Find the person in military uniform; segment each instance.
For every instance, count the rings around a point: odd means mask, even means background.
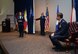
[[[40,30],[41,35],[45,35],[45,18],[44,13],[41,13],[41,14],[40,18],[39,18],[35,20],[40,20],[40,24],[41,32]]]
[[[24,31],[24,25],[23,27],[24,21],[24,17],[23,17],[21,12],[19,12],[19,15],[17,19],[18,24],[19,36],[19,37],[23,37],[24,36],[23,32],[24,33],[23,29]]]
[[[58,26],[58,30],[57,30],[53,33],[50,35],[49,36],[50,39],[54,46],[53,49],[58,50],[62,49],[62,45],[60,44],[59,40],[62,41],[63,41],[67,38],[69,37],[68,34],[68,26],[67,22],[63,19],[63,14],[62,13],[58,13],[57,16],[57,20],[59,21]]]

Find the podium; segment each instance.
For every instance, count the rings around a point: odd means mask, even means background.
[[[10,32],[11,31],[10,26],[10,19],[5,19],[5,21],[2,21],[2,32]]]

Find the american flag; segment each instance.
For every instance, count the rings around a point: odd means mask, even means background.
[[[55,29],[57,32],[58,28],[58,23],[59,23],[57,19],[56,24],[56,29]],[[57,5],[57,15],[59,12],[59,5]]]
[[[46,15],[45,26],[45,32],[48,32],[49,30],[49,15],[48,6],[46,9]]]

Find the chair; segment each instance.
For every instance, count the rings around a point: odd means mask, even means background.
[[[78,23],[76,22],[71,22],[73,23],[68,23],[69,27],[69,31],[68,29],[69,34],[69,38],[65,40],[66,44],[66,47],[67,51],[65,52],[68,52],[71,44],[72,43],[76,45],[75,48],[75,50],[77,46],[78,48],[78,41],[77,36],[78,38]],[[75,54],[76,54],[76,53],[75,52]]]
[[[78,48],[78,35],[77,33],[76,35],[77,37],[76,36],[74,43],[75,41],[74,45],[75,43],[75,51],[74,49],[75,53],[76,54],[78,54],[77,50]],[[77,27],[76,28],[77,31],[76,32],[78,33],[78,23],[76,23]]]

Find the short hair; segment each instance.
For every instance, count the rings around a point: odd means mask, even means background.
[[[60,16],[60,18],[63,18],[63,14],[61,13],[57,13],[57,16]]]

